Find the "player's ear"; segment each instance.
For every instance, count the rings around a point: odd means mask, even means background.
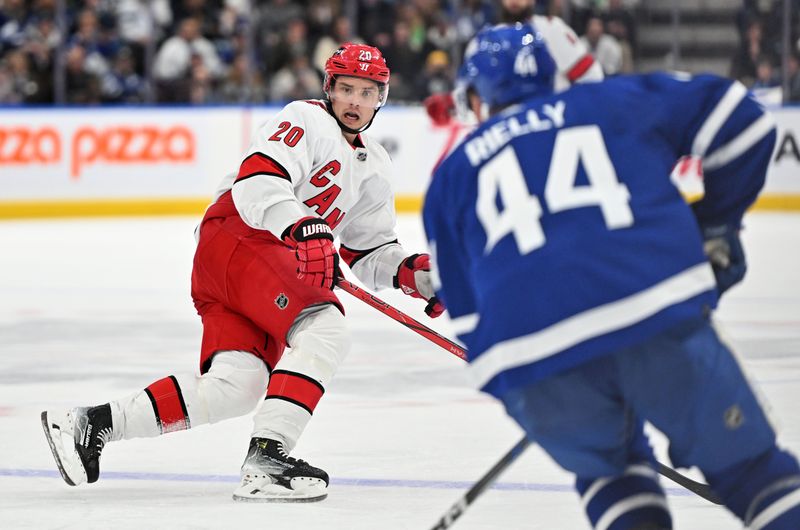
[[[474,89],[470,88],[467,91],[467,95],[469,107],[476,117],[480,124],[488,118],[487,107],[478,94]]]

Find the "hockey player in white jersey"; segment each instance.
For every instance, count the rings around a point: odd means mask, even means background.
[[[604,77],[602,68],[572,29],[559,17],[534,15],[535,0],[501,0],[501,21],[505,23],[531,23],[541,35],[556,66],[555,91],[562,91],[574,83],[601,81]],[[467,105],[457,105],[455,99],[465,96],[458,88],[452,93],[434,94],[425,99],[424,104],[427,112],[434,124],[442,126],[449,124],[457,110],[465,110]],[[468,56],[475,42],[473,38],[467,46],[464,54]],[[459,116],[459,119],[469,122],[475,119],[471,116]]]
[[[444,309],[432,292],[427,254],[410,254],[397,241],[389,155],[380,145],[364,133],[388,98],[390,72],[380,51],[375,47],[347,43],[325,63],[324,100],[293,101],[257,131],[236,173],[226,176],[200,225],[192,275],[192,297],[204,326],[198,375],[168,376],[131,395],[103,405],[42,413],[42,425],[62,476],[70,486],[98,480],[100,454],[109,441],[159,435],[247,414],[261,402],[241,472],[243,482],[234,492],[234,500],[267,501],[317,501],[326,497],[329,478],[325,471],[289,455],[347,351],[350,340],[340,302],[332,290],[339,275],[339,253],[357,277],[371,289],[398,288],[408,295],[427,300],[426,313],[436,318]],[[334,237],[341,239],[340,254],[334,245]]]
[[[499,399],[528,436],[575,477],[575,486],[592,527],[599,530],[670,530],[673,525],[643,422],[648,421],[668,437],[670,462],[679,467],[698,467],[725,506],[751,530],[797,530],[800,526],[800,467],[794,454],[776,444],[776,434],[729,347],[718,335],[710,318],[720,295],[745,278],[746,258],[739,237],[743,216],[762,188],[777,135],[773,120],[740,83],[716,76],[660,73],[613,77],[598,83],[577,84],[558,94],[553,91],[554,62],[533,26],[519,24],[495,27],[479,34],[475,53],[466,57],[460,81],[481,124],[437,167],[426,195],[423,218],[435,266],[436,286],[469,353],[470,371],[477,386]],[[691,154],[703,160],[705,195],[689,206],[669,178],[676,159]]]

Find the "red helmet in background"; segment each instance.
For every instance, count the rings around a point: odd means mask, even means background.
[[[383,56],[378,48],[372,46],[349,43],[345,43],[325,62],[325,77],[323,87],[324,92],[330,100],[330,91],[335,81],[335,77],[340,75],[356,77],[374,81],[378,84],[380,97],[376,109],[384,105],[388,97],[388,85],[390,77],[390,71]]]

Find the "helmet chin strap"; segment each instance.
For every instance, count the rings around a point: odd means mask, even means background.
[[[365,125],[358,129],[354,129],[346,125],[338,118],[334,112],[332,107],[332,103],[326,94],[325,104],[327,109],[329,113],[335,120],[341,129],[346,132],[352,134],[359,134],[369,128],[373,122],[378,112],[379,108],[375,109],[372,118]]]

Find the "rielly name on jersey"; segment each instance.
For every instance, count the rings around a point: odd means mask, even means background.
[[[688,77],[653,74],[575,85],[567,91],[513,105],[488,119],[469,135],[436,170],[426,197],[425,223],[442,280],[441,290],[461,340],[468,346],[476,384],[497,396],[523,382],[529,383],[636,342],[691,317],[708,313],[717,303],[715,279],[704,252],[698,226],[737,225],[764,179],[764,171],[754,162],[768,156],[775,136],[770,120],[739,84],[713,76]],[[705,198],[689,207],[669,177],[676,160],[689,153],[703,158]],[[447,216],[434,215],[436,202],[449,204]],[[525,142],[527,135],[541,135],[540,142]],[[648,256],[635,250],[647,244]],[[661,135],[653,136],[654,121]]]

